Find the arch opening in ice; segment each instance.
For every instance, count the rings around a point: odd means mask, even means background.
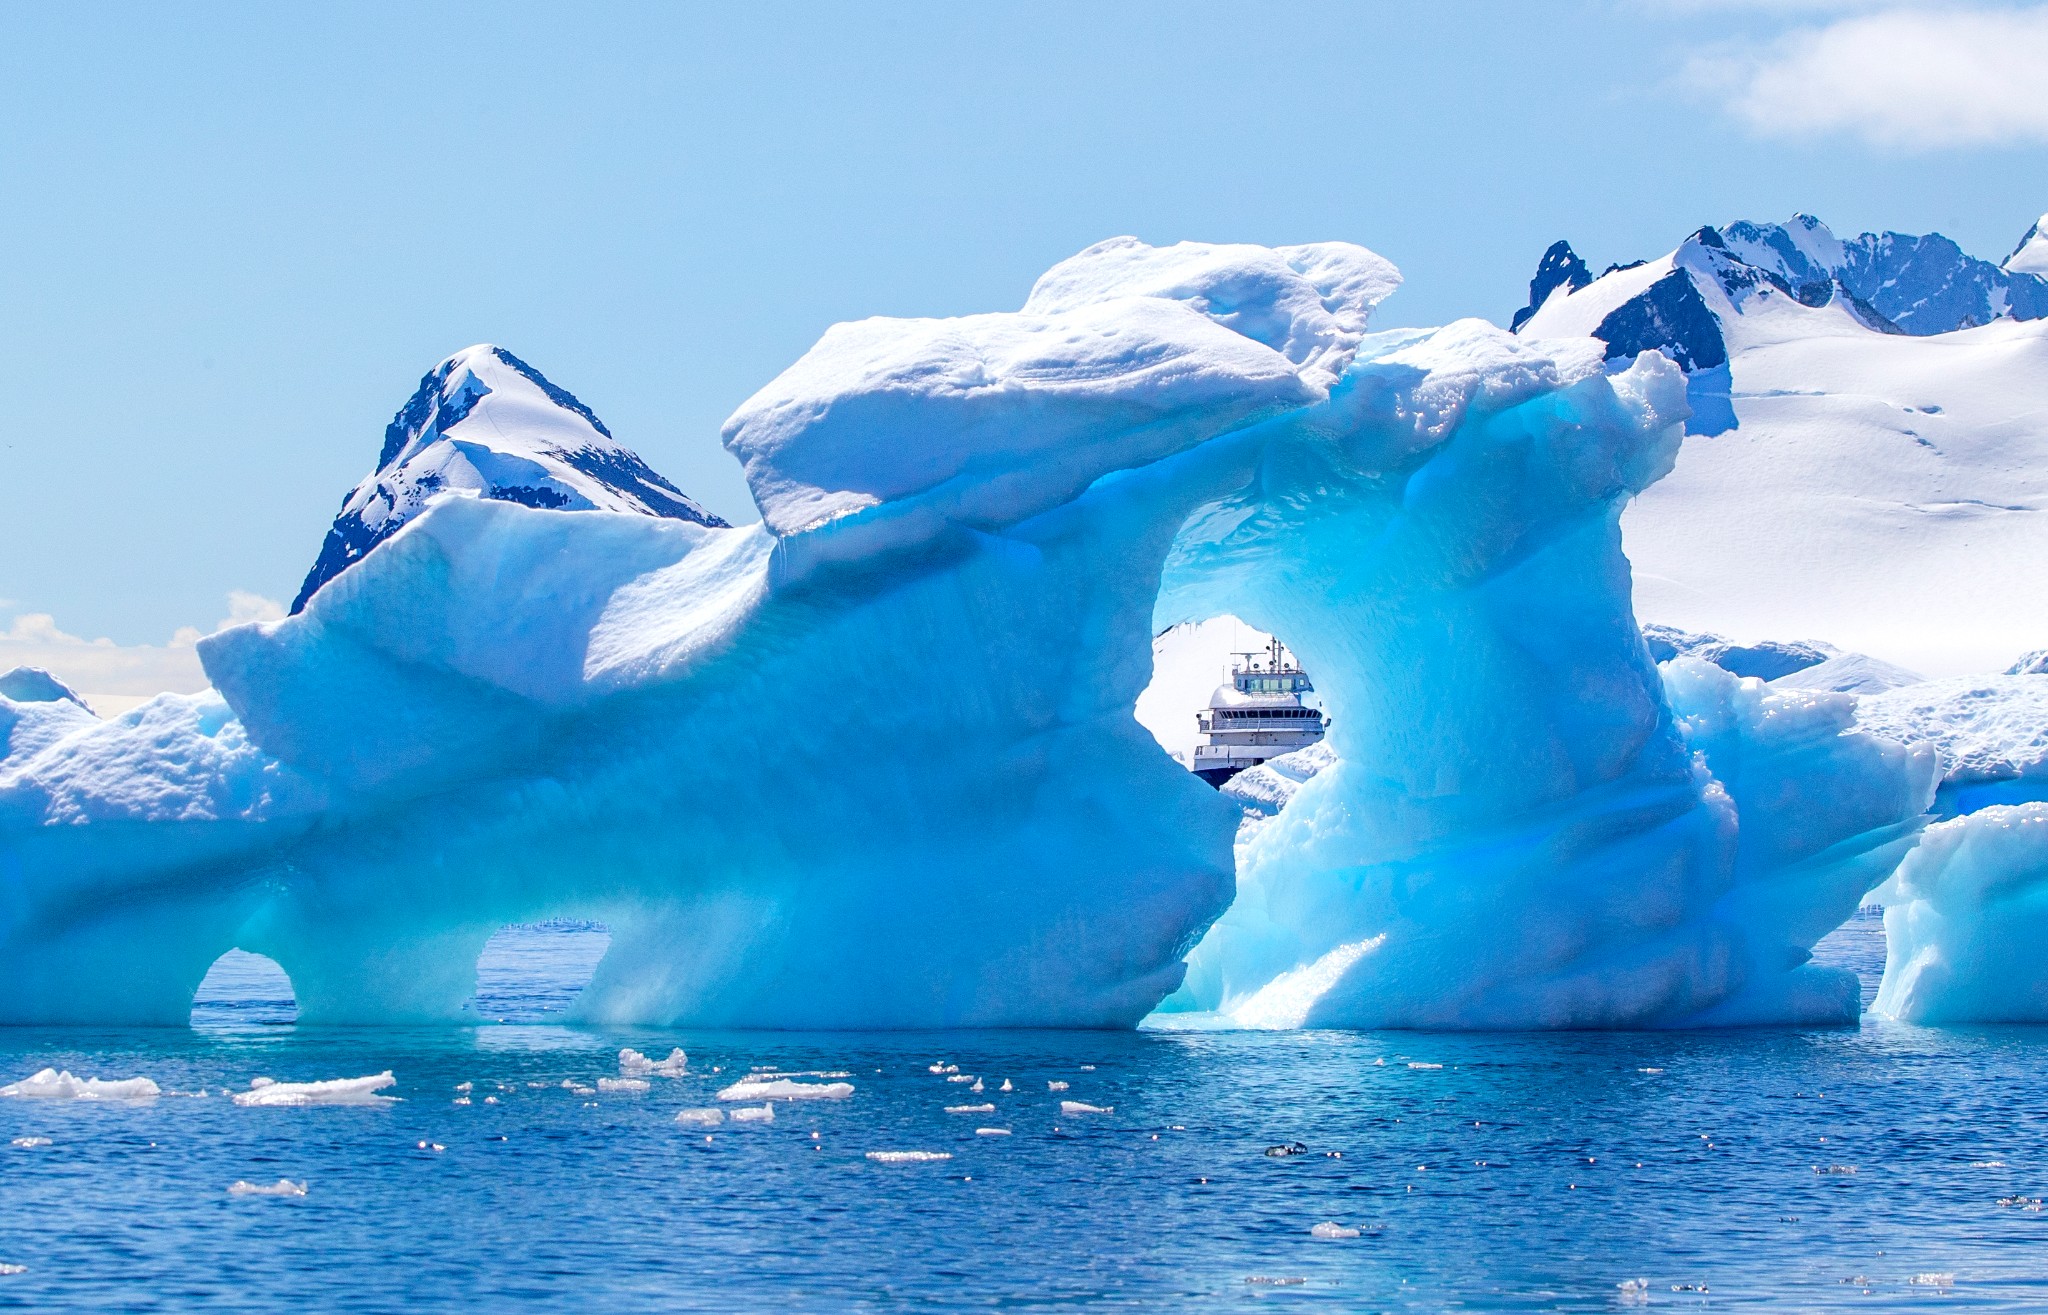
[[[298,1021],[299,1009],[291,978],[274,959],[237,948],[222,953],[208,969],[192,998],[189,1021],[194,1028],[221,1030],[290,1025]]]
[[[476,989],[468,1007],[479,1021],[505,1023],[560,1023],[573,1017],[574,1005],[595,975],[612,939],[604,923],[579,919],[555,918],[503,927],[486,942],[476,961]]]

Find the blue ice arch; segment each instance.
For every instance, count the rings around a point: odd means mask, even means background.
[[[0,1022],[182,1023],[206,966],[234,945],[283,965],[307,1023],[458,1021],[482,943],[502,925],[562,916],[602,920],[614,940],[576,1011],[585,1020],[761,1027],[1130,1026],[1165,1001],[1268,1025],[1468,1027],[1667,1026],[1854,1018],[1855,982],[1805,958],[1913,842],[1934,784],[1932,757],[1851,729],[1849,695],[1769,691],[1697,661],[1654,667],[1634,621],[1617,517],[1628,499],[1670,469],[1687,413],[1682,374],[1660,354],[1607,363],[1601,342],[1517,338],[1481,323],[1371,334],[1367,317],[1399,275],[1356,245],[1150,247],[1128,237],[1096,245],[1045,274],[1020,312],[837,325],[726,425],[764,519],[742,529],[612,505],[494,496],[501,453],[463,448],[455,431],[476,409],[519,401],[523,424],[555,424],[509,365],[405,443],[409,484],[359,495],[363,517],[402,510],[392,531],[325,577],[290,619],[221,632],[200,649],[216,693],[163,697],[110,722],[61,697],[0,700]],[[1132,718],[1157,627],[1227,612],[1288,638],[1326,696],[1334,761],[1238,849],[1239,809],[1174,764]],[[514,483],[584,487],[538,443]]]

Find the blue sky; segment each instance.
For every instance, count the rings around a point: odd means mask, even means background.
[[[838,319],[1014,308],[1042,268],[1099,238],[1360,241],[1396,261],[1410,280],[1379,322],[1410,325],[1512,312],[1544,245],[1568,236],[1593,264],[1658,254],[1701,223],[1814,211],[1840,231],[1938,229],[1997,259],[2048,205],[2039,8],[1756,0],[1752,3],[1099,4],[708,6],[363,5],[338,15],[276,5],[12,7],[0,20],[0,373],[0,636],[154,646],[293,594],[343,493],[368,470],[389,417],[438,358],[476,340],[502,342],[573,391],[679,486],[733,520],[753,518],[742,482],[716,440],[722,418]]]

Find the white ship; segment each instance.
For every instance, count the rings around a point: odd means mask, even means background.
[[[1308,706],[1302,697],[1313,693],[1311,680],[1276,638],[1265,650],[1239,653],[1229,682],[1216,688],[1207,710],[1197,713],[1199,737],[1188,765],[1211,786],[1219,787],[1242,770],[1322,740],[1329,724],[1320,709]]]

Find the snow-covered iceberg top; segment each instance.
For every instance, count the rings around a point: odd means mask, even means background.
[[[873,319],[834,326],[805,357],[741,406],[724,428],[727,447],[740,459],[768,526],[785,537],[888,504],[898,525],[920,538],[933,516],[983,529],[1011,525],[1070,500],[1103,474],[1156,461],[1251,421],[1321,400],[1360,345],[1372,308],[1401,281],[1391,264],[1364,248],[1338,242],[1285,248],[1186,243],[1163,249],[1120,237],[1092,247],[1042,275],[1022,311],[944,320]]]

